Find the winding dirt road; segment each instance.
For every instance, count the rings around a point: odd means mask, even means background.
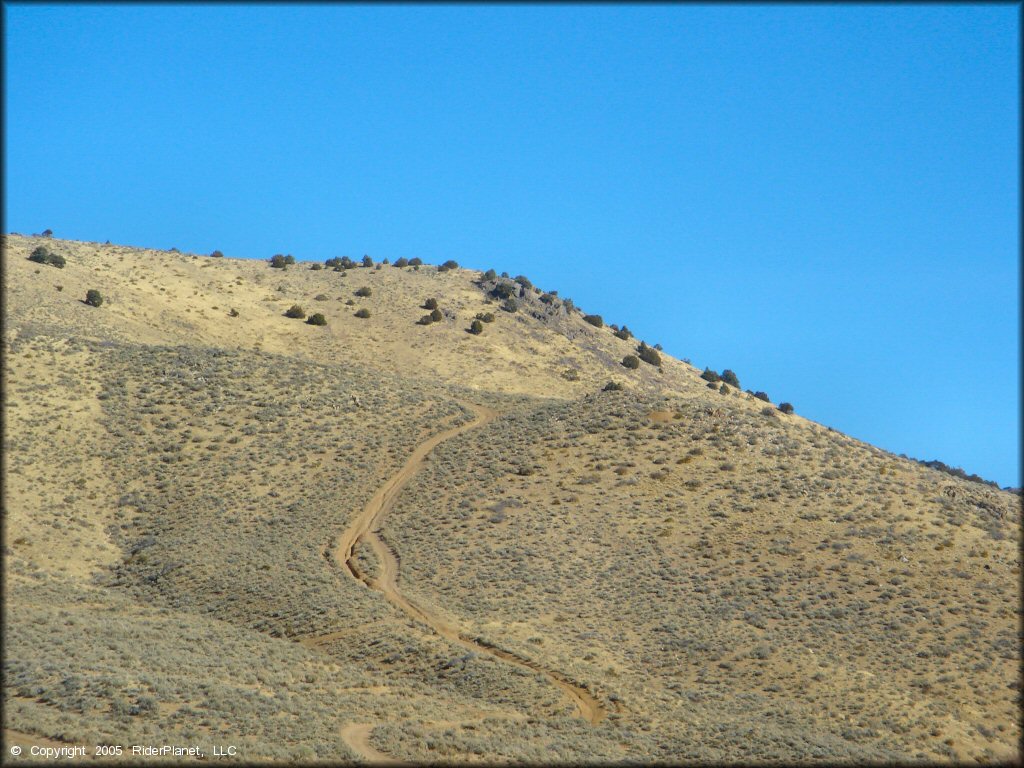
[[[599,723],[608,713],[601,702],[587,690],[560,673],[543,667],[538,663],[486,641],[466,635],[459,628],[414,602],[400,592],[397,584],[399,572],[398,558],[377,534],[384,515],[392,508],[400,492],[422,466],[427,455],[441,443],[465,432],[482,427],[495,419],[499,413],[483,406],[469,405],[476,415],[472,421],[437,434],[418,445],[401,469],[381,486],[349,527],[339,538],[334,551],[334,559],[340,569],[367,586],[379,592],[391,603],[415,620],[426,625],[443,637],[476,653],[489,655],[503,662],[541,674],[566,695],[574,704],[580,717],[593,724]],[[393,760],[370,747],[367,740],[373,726],[353,723],[341,731],[347,743],[369,761]],[[373,549],[380,563],[380,574],[376,579],[362,572],[354,561],[354,549],[361,540]]]

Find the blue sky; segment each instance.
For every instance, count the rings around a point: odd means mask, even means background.
[[[1020,485],[1019,104],[1019,5],[457,5],[453,6],[35,5],[5,4],[5,231],[28,233],[53,228],[55,236],[264,259],[279,251],[318,260],[334,256],[414,257],[524,275],[697,365],[736,371],[743,386],[794,404],[800,414],[896,453],[944,461],[1005,485]]]

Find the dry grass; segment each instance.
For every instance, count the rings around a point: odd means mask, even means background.
[[[5,238],[5,728],[71,743],[234,743],[247,760],[334,760],[360,757],[340,735],[347,724],[372,722],[372,747],[410,761],[894,760],[987,761],[1014,758],[1020,736],[1020,498],[906,461],[795,416],[762,413],[765,403],[745,395],[712,393],[691,366],[663,355],[663,369],[619,365],[637,344],[590,325],[550,294],[519,289],[517,312],[503,311],[478,273],[389,267],[338,272],[67,241],[47,243],[68,261],[63,271],[26,261],[37,239]],[[450,644],[341,572],[328,557],[331,545],[375,491],[425,438],[470,419],[469,401],[501,410],[499,420],[439,445],[383,522],[382,537],[400,558],[402,591],[473,634],[586,685],[612,712],[596,727],[581,721],[547,678]],[[293,303],[324,312],[329,325],[318,328],[281,316]],[[369,574],[380,568],[369,547],[356,547],[357,565]],[[437,297],[442,320],[418,326],[429,297]],[[465,331],[482,311],[496,315],[479,336]],[[363,286],[368,319],[354,318],[353,293]],[[81,302],[88,288],[99,288],[107,301],[98,309]],[[600,392],[609,379],[627,383],[624,392]]]

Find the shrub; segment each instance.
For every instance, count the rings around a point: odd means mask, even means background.
[[[494,313],[486,312],[481,312],[476,315],[476,319],[477,319],[485,323],[489,323],[494,322],[495,318]]]
[[[445,271],[456,269],[459,267],[458,263],[454,260],[448,260],[438,267],[438,271],[444,272]]]
[[[317,294],[314,298],[314,300],[319,301],[325,301],[329,299],[328,295],[322,294]]]
[[[321,313],[315,313],[307,319],[307,323],[311,325],[318,326],[325,326],[327,323],[325,316]]]
[[[50,252],[45,246],[37,246],[32,252],[28,258],[28,260],[37,263],[45,264],[49,262]]]
[[[418,257],[409,260],[409,265],[414,267],[423,265],[423,260]]]
[[[769,396],[765,392],[761,391],[753,392],[753,397],[761,400],[766,402],[770,402]]]
[[[519,275],[514,278],[514,281],[528,290],[532,289],[534,287],[532,283],[525,275]]]
[[[616,330],[614,333],[615,336],[623,340],[627,340],[632,337],[632,333],[625,324],[621,329]]]
[[[777,410],[769,406],[765,406],[761,411],[762,415],[773,418],[777,418]]]
[[[434,310],[438,308],[438,303],[436,298],[428,298],[422,305],[424,309],[430,310]]]
[[[592,314],[590,315],[585,315],[583,319],[588,323],[598,328],[602,328],[604,324],[601,315]]]
[[[355,291],[355,296],[360,297],[368,297],[372,295],[372,288],[364,286]]]
[[[474,319],[471,324],[469,331],[471,333],[477,335],[481,334],[483,331],[483,324],[478,320]]]
[[[730,390],[729,389],[728,385],[723,381],[720,388],[719,387],[719,392],[724,395],[728,395]]]
[[[610,381],[603,387],[602,391],[620,391],[624,390],[624,386],[622,383]]]
[[[89,289],[86,294],[85,303],[94,307],[97,307],[101,306],[104,300],[99,291],[95,289]]]
[[[518,290],[513,283],[505,282],[500,282],[492,289],[491,293],[495,298],[506,299],[514,297],[518,295]]]
[[[433,318],[429,314],[421,317],[417,323],[421,325],[429,325],[433,323]]]
[[[553,293],[543,293],[540,297],[540,301],[545,304],[552,305],[557,302],[557,296]]]
[[[634,355],[626,355],[622,360],[621,364],[625,367],[629,369],[635,369],[639,368],[640,362],[638,357]]]
[[[717,390],[719,385],[715,382],[708,382],[706,386],[710,389],[713,390]]]
[[[741,387],[737,376],[731,369],[725,369],[721,374],[720,378],[724,382],[738,389]]]
[[[649,364],[660,367],[662,362],[661,360],[660,353],[654,348],[647,346],[645,342],[642,342],[638,348],[638,355],[641,360]]]
[[[700,377],[706,381],[713,383],[720,381],[719,375],[714,371],[706,367]]]
[[[438,309],[436,308],[431,311],[430,316],[433,322],[439,322],[444,318],[443,313]]]
[[[300,305],[292,305],[283,315],[289,318],[298,319],[304,318],[306,315],[303,309]]]
[[[370,268],[374,266],[373,259],[368,255],[364,255],[362,262],[362,266],[366,268]]]
[[[578,371],[573,368],[568,368],[562,372],[562,377],[568,381],[576,382],[580,380],[580,376]]]
[[[64,268],[66,261],[64,257],[58,254],[52,252],[44,246],[39,246],[32,251],[28,259],[32,262],[51,265],[57,268]]]
[[[409,259],[403,257],[399,257],[401,258],[396,259],[393,265],[394,267],[401,268],[405,267],[409,265]]]
[[[786,414],[791,414],[795,411],[793,405],[787,402],[779,403],[778,410]]]
[[[368,309],[361,308],[355,312],[355,317],[361,318],[365,319],[370,317],[370,313]]]
[[[518,303],[515,298],[509,298],[505,299],[501,306],[503,310],[511,313],[515,313],[518,309]]]
[[[341,259],[337,257],[333,257],[325,260],[325,266],[335,268],[341,268]]]
[[[488,269],[483,276],[484,280],[491,281],[495,280],[497,277],[497,272],[493,269]]]
[[[317,271],[319,271],[323,269],[322,265],[318,263],[314,263],[310,265],[310,270]]]
[[[270,260],[270,267],[275,268],[285,269],[288,263],[286,260],[284,255],[280,254],[275,254]]]
[[[237,309],[233,308],[229,311],[228,315],[233,318],[239,316],[239,313]]]
[[[210,255],[210,257],[215,258],[223,258],[224,254],[219,250],[214,250]]]

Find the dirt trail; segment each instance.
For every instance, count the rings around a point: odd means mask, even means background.
[[[495,646],[489,642],[466,635],[461,630],[403,595],[398,588],[398,560],[395,554],[380,538],[376,532],[384,515],[392,508],[400,491],[422,466],[427,455],[441,443],[464,432],[484,426],[499,416],[496,411],[482,406],[470,405],[476,416],[471,422],[439,433],[420,444],[400,470],[380,487],[349,528],[342,534],[335,549],[335,559],[339,567],[354,578],[384,595],[387,600],[414,619],[428,626],[443,637],[477,653],[487,654],[504,662],[539,673],[547,678],[573,702],[582,718],[593,724],[599,723],[607,713],[601,702],[587,690],[563,675],[515,653]],[[354,546],[362,540],[371,546],[380,562],[380,577],[372,578],[360,572],[353,559]]]
[[[368,762],[385,765],[409,765],[409,763],[399,760],[377,750],[369,744],[369,737],[374,726],[367,723],[355,723],[342,727],[341,737],[345,743]]]

